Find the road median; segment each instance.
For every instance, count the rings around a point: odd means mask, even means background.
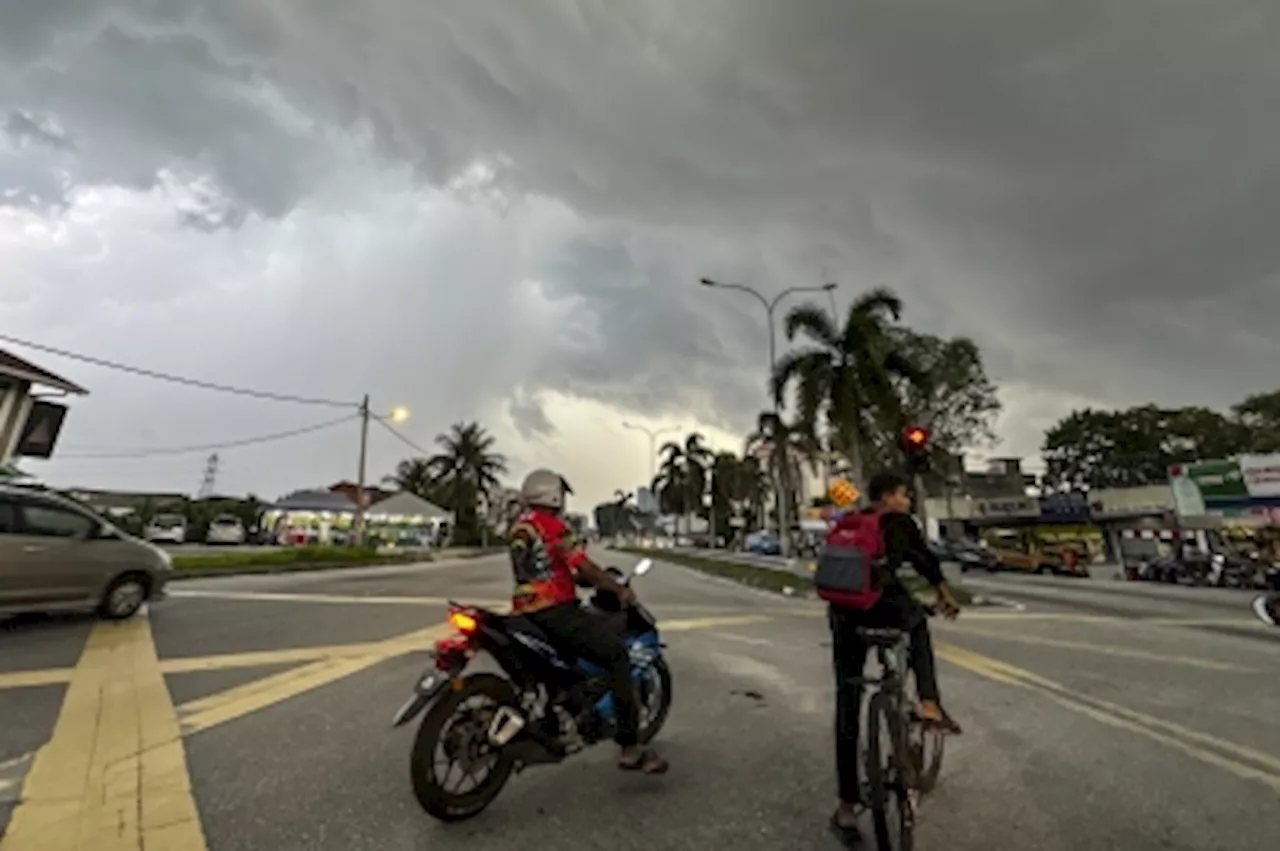
[[[713,557],[666,550],[620,547],[613,551],[667,561],[711,575],[729,579],[741,584],[791,596],[816,597],[807,566],[792,570],[743,561],[734,560],[735,553],[717,554]],[[902,576],[904,584],[914,595],[932,596],[932,589],[924,579],[914,574]],[[977,603],[970,591],[962,586],[951,585],[954,595],[961,605],[971,605]]]
[[[177,555],[173,557],[174,579],[187,579],[217,576],[326,570],[434,561],[441,556],[424,550],[380,549],[369,547],[350,547],[317,546],[313,547],[288,547],[274,550],[193,555]]]

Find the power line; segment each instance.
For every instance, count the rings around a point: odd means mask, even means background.
[[[69,452],[59,453],[58,458],[85,460],[98,460],[137,459],[151,457],[213,451],[254,445],[286,439],[326,429],[359,419],[359,415],[349,415],[337,419],[301,428],[232,441],[194,446],[172,447],[153,449],[139,449],[116,453],[81,453]]]
[[[183,377],[128,365],[32,342],[6,335],[0,334],[0,341],[90,364],[153,379],[219,392],[275,401],[322,406],[349,408],[358,408],[360,403],[347,401],[304,397],[232,386]]]
[[[373,418],[384,428],[400,441],[414,450],[424,457],[431,457],[434,453],[427,450],[401,433],[382,418]]]

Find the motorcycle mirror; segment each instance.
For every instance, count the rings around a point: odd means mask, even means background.
[[[649,572],[653,568],[653,563],[651,559],[645,558],[638,563],[634,569],[633,574],[635,576],[643,576]]]

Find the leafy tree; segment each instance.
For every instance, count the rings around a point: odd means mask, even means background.
[[[773,394],[781,402],[789,385],[795,383],[799,417],[809,433],[816,434],[819,417],[825,412],[829,423],[831,448],[848,458],[855,481],[863,480],[867,450],[882,452],[904,421],[903,402],[898,388],[902,381],[916,381],[920,371],[901,349],[893,330],[902,312],[902,302],[891,290],[880,288],[862,295],[851,305],[843,327],[837,327],[828,313],[814,305],[798,306],[786,316],[785,329],[789,341],[802,334],[810,344],[779,359],[772,378]]]
[[[1232,412],[1238,422],[1250,431],[1252,451],[1262,453],[1280,452],[1280,390],[1267,393],[1251,395],[1232,408]]]
[[[1119,411],[1082,410],[1073,412],[1047,432],[1042,452],[1046,461],[1046,484],[1058,488],[1097,488],[1142,486],[1166,481],[1169,466],[1204,459],[1223,458],[1253,449],[1253,433],[1247,425],[1205,408],[1163,409],[1151,404]]]
[[[898,349],[917,371],[913,380],[895,381],[902,400],[902,410],[907,424],[923,425],[931,431],[932,473],[926,477],[930,492],[940,485],[945,487],[947,477],[955,472],[953,459],[967,447],[992,444],[995,440],[993,424],[1001,408],[995,385],[986,374],[980,351],[972,340],[962,337],[947,339],[898,327],[892,331]],[[902,425],[886,421],[883,430],[895,440],[881,448],[881,462],[892,467],[899,456],[896,441]]]

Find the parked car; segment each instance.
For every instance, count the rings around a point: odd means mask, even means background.
[[[157,514],[146,526],[144,530],[144,537],[147,542],[158,543],[182,544],[186,541],[187,531],[187,521],[184,516],[177,514]]]
[[[119,619],[130,617],[147,601],[160,598],[173,567],[171,557],[160,548],[125,533],[77,502],[49,493],[0,484],[0,613],[11,614],[34,611],[97,610],[104,618]]]
[[[745,543],[745,550],[750,553],[765,555],[781,555],[781,547],[779,539],[770,533],[758,532],[748,536]]]
[[[233,515],[220,515],[210,522],[206,536],[206,543],[210,545],[239,545],[246,542],[246,531],[240,519]]]

